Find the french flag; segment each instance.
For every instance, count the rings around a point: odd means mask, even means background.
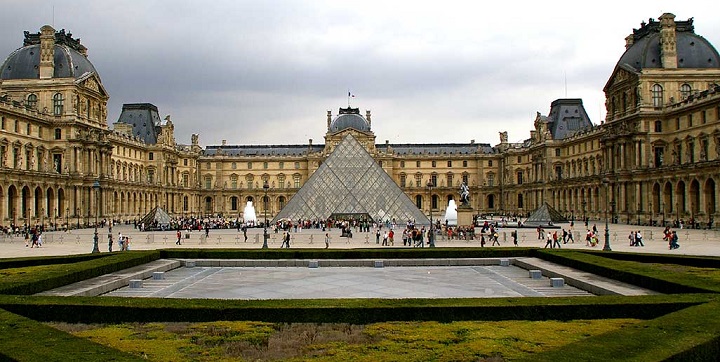
[[[348,97],[351,98],[355,98],[355,95],[350,92],[348,92]]]

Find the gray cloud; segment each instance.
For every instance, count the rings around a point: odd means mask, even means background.
[[[89,48],[89,56],[111,95],[108,123],[116,121],[123,103],[148,102],[156,104],[162,114],[172,114],[178,142],[189,142],[190,133],[200,133],[202,144],[217,144],[224,138],[230,143],[305,143],[309,137],[320,143],[325,132],[325,112],[347,105],[347,89],[356,94],[353,105],[373,111],[373,128],[380,142],[468,142],[497,143],[497,131],[508,130],[512,142],[527,138],[536,112],[547,113],[551,101],[563,97],[582,98],[592,120],[598,124],[604,115],[602,89],[624,49],[624,37],[643,20],[671,10],[674,3],[663,0],[649,6],[623,3],[624,12],[618,15],[614,5],[561,1],[552,7],[532,1],[488,4],[451,1],[441,4],[371,1],[352,3],[325,1],[138,1],[77,1],[67,2],[24,1],[5,4],[0,19],[0,53],[8,54],[22,44],[22,30],[38,31],[41,25],[52,22],[52,7],[55,6],[55,27],[68,29]],[[718,4],[685,4],[678,18],[696,17],[696,31],[717,45],[720,25],[704,14],[717,13]]]

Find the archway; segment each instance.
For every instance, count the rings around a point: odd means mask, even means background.
[[[680,220],[683,214],[687,213],[687,208],[686,197],[687,199],[686,190],[686,185],[684,181],[678,181],[676,188],[676,205],[675,212],[676,220]]]
[[[716,192],[715,190],[716,188],[714,179],[710,178],[705,181],[703,193],[704,191],[705,207],[705,211],[708,215],[708,221],[711,220],[713,214],[717,212],[716,205],[716,197],[715,199]]]
[[[690,201],[690,212],[693,219],[697,217],[700,209],[700,187],[699,183],[697,179],[693,179],[690,183],[689,191]]]
[[[11,185],[8,189],[7,196],[7,208],[8,216],[12,223],[16,225],[17,223],[18,212],[17,208],[18,192],[15,186]]]
[[[487,201],[488,209],[492,210],[495,209],[495,196],[492,194],[491,194],[487,196]]]
[[[213,202],[212,197],[209,197],[209,196],[205,198],[205,213],[208,214],[212,214],[213,208]]]

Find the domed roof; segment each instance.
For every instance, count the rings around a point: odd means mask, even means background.
[[[694,33],[693,20],[676,22],[677,68],[720,68],[720,56],[715,48],[704,38]],[[648,24],[643,23],[641,28],[635,30],[631,36],[633,40],[632,45],[627,49],[618,62],[618,66],[629,66],[638,71],[647,68],[663,68],[660,39],[660,23],[651,19]]]
[[[71,34],[65,34],[64,29],[55,34],[54,55],[54,78],[79,78],[86,73],[91,72],[98,74],[91,62],[80,51],[86,50],[85,46],[80,45],[79,40],[72,39]],[[40,75],[40,53],[39,34],[30,34],[26,31],[24,46],[16,50],[9,55],[3,63],[0,69],[0,79],[4,80],[17,79],[39,79]]]
[[[352,128],[359,131],[368,132],[370,131],[370,124],[364,117],[359,114],[359,108],[340,108],[339,114],[331,123],[329,129],[330,132],[337,132],[345,129]]]

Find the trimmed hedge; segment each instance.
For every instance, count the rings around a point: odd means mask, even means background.
[[[14,278],[6,277],[0,280],[0,294],[6,294],[11,295],[15,294],[26,295],[33,294],[114,272],[143,264],[159,259],[160,255],[159,251],[139,251],[135,252],[118,253],[101,258],[96,258],[71,264],[49,264],[53,266],[41,272],[30,272],[20,278]]]
[[[180,299],[100,297],[0,297],[0,308],[40,321],[59,321],[73,323],[166,322],[232,320],[295,323],[307,322],[318,323],[342,323],[361,324],[390,321],[434,321],[445,322],[465,320],[561,320],[611,318],[627,318],[650,319],[711,300],[707,294],[673,296],[659,295],[642,298],[614,296],[571,298],[500,298],[478,299],[410,299],[280,300],[258,301],[198,299],[186,300]]]
[[[513,257],[528,257],[534,254],[535,248],[415,248],[407,249],[374,248],[370,249],[165,249],[161,250],[161,258],[206,259],[375,259],[430,258],[490,258]]]
[[[16,268],[36,266],[44,265],[65,264],[73,263],[105,257],[112,255],[114,255],[109,253],[101,253],[97,254],[82,254],[76,255],[56,256],[34,257],[28,257],[4,259],[0,259],[0,269]]]
[[[29,319],[0,309],[0,360],[23,361],[93,361],[97,360],[108,361],[141,361],[142,359],[109,347],[104,346],[83,338],[77,337]]]
[[[583,253],[596,255],[615,260],[632,261],[644,263],[674,264],[694,267],[707,268],[720,268],[720,257],[714,257],[712,256],[704,257],[688,255],[677,255],[655,254],[638,253],[618,252],[612,252],[610,253],[597,250],[588,250]]]
[[[579,251],[549,251],[537,250],[537,257],[552,262],[594,274],[668,294],[679,293],[714,293],[720,291],[719,287],[711,283],[696,279],[691,280],[686,276],[679,276],[655,269],[650,266],[621,260],[615,260],[602,256]]]

